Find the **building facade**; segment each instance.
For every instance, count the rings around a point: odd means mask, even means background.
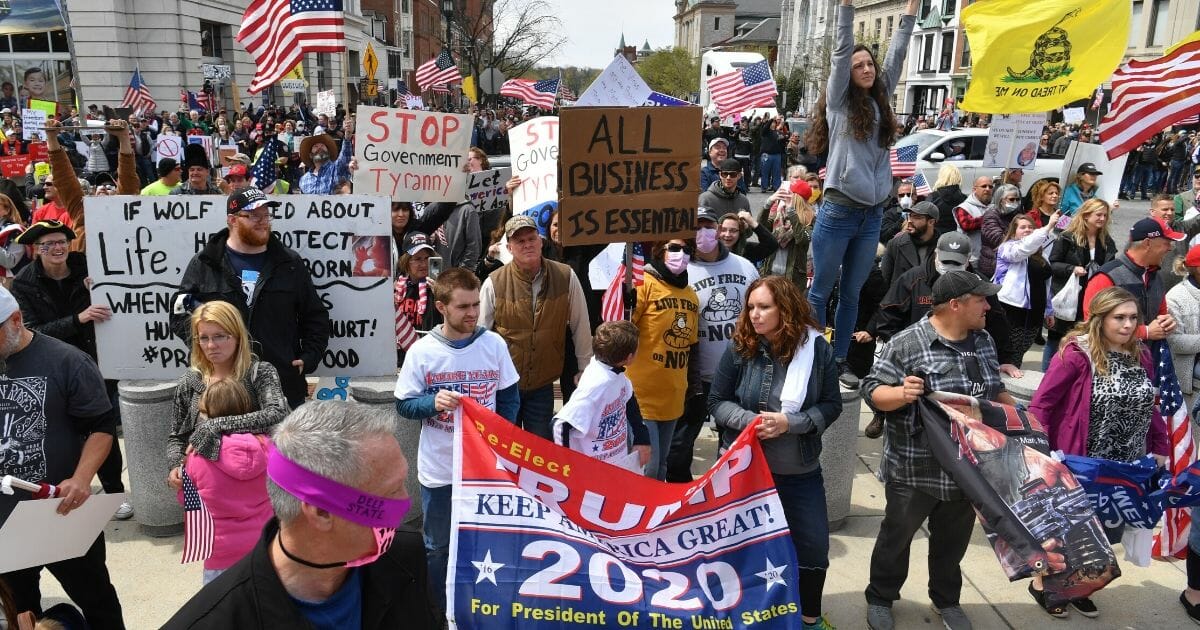
[[[759,52],[773,62],[776,57],[780,33],[780,0],[675,0],[675,47],[686,49],[692,59],[698,61],[705,51],[717,49],[735,51],[748,51]]]
[[[968,69],[970,65],[969,51],[959,17],[961,6],[966,6],[967,0],[922,0],[907,59],[905,106],[897,111],[912,116],[934,116],[947,105],[947,99],[960,100],[965,92]]]

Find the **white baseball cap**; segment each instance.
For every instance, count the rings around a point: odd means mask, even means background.
[[[9,290],[0,285],[0,321],[6,321],[15,312],[20,309],[18,303]]]

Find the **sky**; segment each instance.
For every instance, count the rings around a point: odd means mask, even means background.
[[[567,42],[557,54],[546,60],[545,65],[603,68],[611,61],[623,31],[628,45],[640,47],[648,39],[653,50],[673,46],[675,9],[673,0],[547,0],[555,9],[567,37]]]

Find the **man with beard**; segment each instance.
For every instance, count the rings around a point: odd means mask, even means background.
[[[281,203],[269,201],[260,190],[250,187],[229,195],[227,203],[227,228],[213,235],[204,249],[190,261],[173,302],[171,325],[177,335],[190,345],[190,313],[199,303],[221,300],[237,306],[253,339],[258,343],[260,356],[278,370],[283,391],[293,409],[303,403],[307,393],[304,375],[315,370],[328,345],[329,319],[327,308],[315,289],[300,255],[286,247],[271,231],[271,211]]]
[[[298,152],[306,171],[299,181],[300,193],[326,195],[333,194],[338,184],[351,179],[351,174],[349,166],[353,155],[353,118],[348,118],[346,124],[347,134],[339,151],[337,144],[333,137],[325,132],[303,138]],[[336,162],[330,157],[338,153]]]
[[[981,176],[975,179],[972,193],[964,202],[954,209],[953,214],[959,232],[965,234],[970,238],[972,245],[970,260],[973,264],[978,260],[982,248],[981,231],[983,216],[992,200],[995,185],[989,176]]]
[[[115,442],[115,416],[98,367],[86,354],[64,342],[26,328],[15,297],[0,286],[0,372],[4,385],[0,390],[0,476],[9,475],[34,483],[48,483],[57,486],[62,500],[57,513],[65,515],[84,504],[91,496],[91,481]],[[102,532],[83,556],[1,574],[0,579],[11,588],[16,610],[42,613],[39,583],[42,568],[49,569],[72,601],[78,605],[91,628],[108,630],[124,628],[122,609],[105,564],[105,540]],[[0,526],[6,521],[18,502],[34,498],[27,492],[15,489],[15,496],[0,494]]]
[[[203,145],[189,143],[184,146],[184,161],[183,166],[188,178],[178,186],[171,190],[170,195],[217,195],[221,194],[219,187],[211,181],[211,165]]]
[[[881,266],[884,282],[889,286],[901,275],[909,269],[923,264],[932,254],[936,239],[936,225],[940,215],[938,207],[931,202],[923,201],[911,207],[907,221],[904,225],[903,231],[888,242],[882,259]]]

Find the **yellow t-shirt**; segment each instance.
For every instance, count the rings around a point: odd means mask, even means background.
[[[676,289],[647,271],[644,284],[637,289],[637,304],[631,316],[632,321],[639,329],[639,346],[635,357],[627,369],[627,375],[632,382],[641,412],[646,420],[668,421],[677,419],[682,415],[687,387],[687,377],[690,348],[697,343],[699,299],[691,286]]]

